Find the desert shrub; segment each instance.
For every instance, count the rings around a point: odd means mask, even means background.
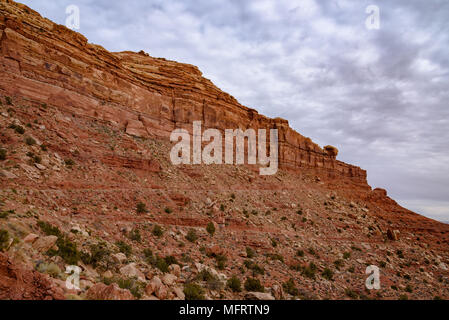
[[[140,242],[142,241],[142,237],[140,233],[140,230],[138,229],[133,229],[129,234],[129,239],[131,239],[133,241]]]
[[[405,294],[401,295],[400,294],[399,300],[408,300],[408,296]]]
[[[219,270],[223,270],[225,268],[227,260],[227,257],[223,255],[216,255],[215,258],[217,263],[217,267]]]
[[[248,277],[244,284],[244,286],[246,291],[253,292],[263,292],[265,291],[263,286],[261,284],[259,279]]]
[[[146,247],[143,251],[143,253],[145,257],[145,258],[149,258],[153,256],[153,253],[151,249],[147,248]]]
[[[34,140],[32,137],[28,137],[25,139],[25,143],[30,146],[32,146],[36,144],[35,138]]]
[[[276,240],[272,239],[271,238],[271,243],[272,247],[277,247],[277,244]]]
[[[156,225],[153,227],[152,234],[157,237],[161,237],[163,235],[163,231],[161,227],[158,225]]]
[[[167,207],[164,209],[165,213],[170,214],[174,211],[170,208],[168,207]]]
[[[18,125],[13,127],[16,133],[21,134],[19,135],[23,135],[25,133],[25,129],[22,126]]]
[[[294,281],[293,278],[290,278],[287,282],[283,283],[283,289],[289,294],[293,296],[295,296],[299,295],[299,291],[296,286]]]
[[[146,204],[142,202],[140,202],[137,204],[136,211],[137,213],[142,214],[147,212]]]
[[[405,289],[406,292],[411,293],[413,292],[413,290],[411,286],[412,285],[407,285]]]
[[[220,209],[223,213],[225,211],[225,207],[224,204],[222,204],[220,205]]]
[[[253,276],[259,275],[257,274],[264,275],[265,273],[265,271],[263,267],[261,267],[257,264],[252,261],[248,260],[245,260],[244,263],[245,267],[253,272]]]
[[[334,274],[332,270],[328,268],[325,268],[322,273],[323,278],[324,278],[331,281],[332,279],[333,281],[333,276]]]
[[[202,287],[195,283],[187,283],[185,286],[183,291],[185,295],[185,299],[188,300],[203,300],[205,299],[204,294],[204,290]]]
[[[9,234],[7,230],[0,230],[0,252],[5,251],[7,247],[9,244],[10,239]]]
[[[40,147],[43,152],[44,150],[44,152],[48,150],[48,147],[46,145],[42,144]]]
[[[346,288],[345,293],[349,298],[354,299],[358,299],[358,294],[352,290],[351,289],[347,289]]]
[[[315,276],[317,269],[316,265],[312,262],[310,262],[309,265],[304,268],[303,267],[302,274],[305,276],[312,279],[315,279]]]
[[[273,260],[277,260],[281,262],[284,262],[284,259],[282,255],[278,254],[268,253],[270,254],[266,254],[267,257]]]
[[[200,281],[208,281],[215,278],[208,270],[204,269],[200,272],[199,272],[195,278],[195,280]]]
[[[206,231],[212,236],[213,236],[216,230],[214,224],[211,222],[209,222],[206,228]]]
[[[7,150],[2,148],[0,150],[0,161],[6,160],[7,152]]]
[[[124,279],[120,278],[116,282],[121,289],[126,289],[130,291],[132,295],[138,299],[140,299],[141,298],[143,294],[144,284],[140,282],[136,279],[134,278]]]
[[[351,257],[351,253],[349,252],[344,252],[343,255],[344,260],[345,259],[349,259]]]
[[[86,252],[82,252],[81,255],[81,260],[86,264],[91,265],[96,268],[102,263],[100,262],[106,261],[108,257],[109,257],[111,253],[110,251],[104,243],[97,243],[99,244],[94,244],[90,246],[90,253]]]
[[[227,288],[234,292],[241,292],[242,290],[241,286],[241,282],[239,278],[238,279],[235,275],[228,279],[227,284]]]
[[[5,99],[7,105],[12,105],[13,103],[12,104],[12,99],[8,96],[6,96]]]
[[[166,263],[170,266],[171,265],[176,264],[180,265],[179,264],[176,258],[175,257],[170,255],[171,256],[166,256],[164,259]]]
[[[52,235],[55,236],[60,237],[62,236],[62,232],[60,231],[58,227],[53,226],[50,224],[46,222],[42,221],[38,221],[37,223],[41,230],[48,236]]]
[[[251,259],[252,258],[255,256],[255,252],[252,248],[248,247],[246,247],[246,252],[247,258]]]
[[[76,244],[71,241],[66,237],[62,236],[63,237],[59,237],[56,243],[58,250],[50,249],[47,253],[48,255],[53,256],[60,256],[67,264],[72,265],[76,265],[80,259],[81,255],[77,248]]]
[[[4,219],[8,217],[10,214],[14,214],[16,212],[13,210],[10,210],[6,211],[0,212],[0,219]]]
[[[186,239],[191,242],[193,243],[197,241],[198,237],[198,235],[197,235],[195,230],[194,229],[190,229],[188,232],[187,236],[186,234]]]
[[[119,241],[114,244],[118,247],[118,248],[120,252],[125,254],[128,258],[132,253],[132,248],[128,244],[123,241]]]
[[[305,254],[303,250],[297,250],[296,255],[299,257],[304,257]]]
[[[75,161],[72,159],[65,159],[64,162],[66,166],[70,167],[74,165],[75,165]]]
[[[337,269],[338,271],[339,269],[339,268],[343,266],[344,262],[343,260],[339,259],[335,261],[334,260],[334,264]]]

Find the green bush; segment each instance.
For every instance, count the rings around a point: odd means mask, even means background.
[[[163,235],[163,231],[161,227],[158,225],[156,225],[153,227],[152,234],[157,237],[161,237]]]
[[[123,241],[119,241],[117,242],[116,243],[117,248],[118,247],[120,252],[125,254],[128,258],[132,253],[132,248],[128,244]]]
[[[109,249],[107,247],[105,243],[101,243],[97,244],[94,244],[90,246],[90,253],[84,252],[81,253],[81,260],[86,264],[91,265],[95,268],[97,268],[100,264],[102,262],[107,260],[111,253]]]
[[[140,230],[138,229],[133,229],[129,234],[129,238],[133,241],[140,242],[142,241],[142,236],[141,238]]]
[[[146,204],[142,202],[140,202],[137,204],[136,211],[139,215],[140,214],[146,213],[148,211],[146,207]]]
[[[25,129],[22,126],[18,125],[19,126],[14,126],[14,128],[15,132],[21,135],[23,135],[25,133]]]
[[[228,279],[227,284],[227,288],[234,292],[241,292],[242,290],[241,286],[241,282],[239,278],[238,279],[235,275]]]
[[[216,255],[215,258],[217,263],[217,267],[219,270],[223,270],[226,267],[227,257],[223,255]]]
[[[187,235],[186,234],[186,239],[189,241],[193,243],[197,241],[198,237],[195,230],[194,229],[190,229]]]
[[[245,282],[244,286],[246,291],[253,292],[263,292],[265,291],[263,286],[261,284],[259,279],[249,277]]]
[[[7,230],[0,230],[0,252],[5,251],[7,247],[9,244],[9,238],[10,240],[9,234]]]
[[[246,247],[246,252],[247,258],[251,259],[255,256],[255,252],[252,248],[248,247]]]
[[[25,139],[25,143],[30,146],[32,146],[36,144],[35,138],[34,140],[32,137],[28,137]]]
[[[349,289],[347,289],[346,288],[345,293],[349,298],[354,299],[358,299],[358,294],[355,292]]]
[[[144,288],[144,284],[138,281],[138,280],[134,278],[126,279],[122,279],[122,278],[117,280],[117,282],[116,282],[121,289],[126,289],[130,291],[132,295],[138,299],[142,298]]]
[[[334,274],[332,270],[328,268],[325,268],[322,273],[323,278],[324,278],[330,281],[333,280],[333,276]]]
[[[74,165],[75,165],[75,161],[72,159],[65,159],[64,162],[66,166],[70,167]]]
[[[58,250],[50,249],[47,253],[48,255],[53,256],[60,256],[67,264],[72,265],[76,265],[81,258],[81,255],[77,248],[76,244],[72,242],[67,238],[64,236],[60,237],[59,237],[56,243]]]
[[[2,148],[1,150],[0,148],[0,161],[6,160],[7,152],[7,150]]]
[[[12,99],[8,96],[5,97],[6,103],[8,105],[12,105],[13,103],[12,104]]]
[[[294,281],[293,278],[290,278],[287,282],[283,283],[283,289],[289,294],[293,296],[297,296],[299,295],[299,291],[296,286]]]
[[[165,213],[170,214],[174,211],[170,208],[168,207],[167,207],[164,209]]]
[[[351,253],[349,252],[344,252],[343,257],[345,259],[349,259],[351,257]]]
[[[211,222],[209,222],[206,228],[206,231],[212,236],[214,236],[214,234],[216,230],[214,224]]]
[[[200,286],[198,284],[192,283],[187,283],[185,286],[183,291],[185,295],[185,299],[188,300],[203,300],[205,299],[204,294],[204,289]]]
[[[305,254],[303,250],[297,250],[296,256],[297,255],[299,257],[304,257]]]
[[[317,269],[316,265],[312,262],[311,261],[307,267],[303,268],[302,273],[305,276],[312,279],[315,279],[315,276]]]

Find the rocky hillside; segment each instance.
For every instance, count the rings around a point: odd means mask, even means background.
[[[132,52],[111,53],[80,35],[52,22],[25,6],[11,1],[0,1],[0,182],[0,299],[186,299],[198,298],[221,299],[368,299],[420,299],[449,298],[449,241],[449,226],[423,217],[401,207],[382,190],[374,190],[367,184],[365,170],[336,160],[335,148],[323,149],[290,128],[286,120],[268,118],[242,105],[204,78],[196,67]],[[279,156],[281,168],[275,176],[260,176],[256,166],[206,165],[173,166],[168,158],[172,145],[167,137],[175,127],[191,130],[193,121],[202,121],[205,128],[278,128],[280,143]],[[76,264],[82,268],[80,290],[69,290],[65,285],[65,268]],[[365,289],[366,268],[369,264],[380,267],[381,290]]]

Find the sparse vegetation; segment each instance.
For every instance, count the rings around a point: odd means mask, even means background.
[[[293,278],[290,278],[287,282],[283,283],[283,289],[289,294],[293,296],[297,296],[299,295],[299,291],[294,282]]]
[[[197,235],[195,230],[194,229],[190,229],[187,234],[186,237],[187,240],[193,243],[197,241],[198,237],[198,235]]]
[[[204,294],[204,290],[202,287],[195,283],[187,283],[185,286],[183,291],[185,295],[185,299],[188,300],[203,300],[205,299]]]
[[[25,140],[25,143],[30,146],[32,146],[36,144],[36,140],[35,139],[31,137],[27,137]]]
[[[242,291],[241,284],[241,282],[239,278],[238,279],[235,275],[228,279],[227,283],[227,287],[232,291],[236,293]]]
[[[349,259],[351,257],[351,253],[349,252],[344,252],[343,255],[344,260],[345,259]]]
[[[0,252],[1,252],[7,249],[7,247],[9,244],[10,239],[9,234],[7,230],[0,230]]]
[[[138,229],[133,229],[129,234],[128,236],[132,241],[141,242],[142,240],[141,233],[140,235],[140,230]]]
[[[248,277],[244,284],[244,286],[246,291],[251,292],[263,292],[265,291],[263,286],[261,284],[259,279]]]
[[[323,278],[327,279],[327,280],[331,281],[333,280],[333,276],[334,274],[332,270],[328,268],[325,268],[322,273]]]
[[[214,236],[216,230],[214,225],[213,222],[209,222],[206,228],[206,231],[212,236]]]
[[[6,160],[7,154],[7,150],[2,148],[0,148],[0,161],[2,161]]]
[[[157,237],[162,237],[163,233],[163,229],[158,225],[156,225],[153,227],[152,234]]]
[[[147,213],[148,211],[146,207],[146,204],[142,202],[140,202],[137,204],[136,211],[139,214]]]
[[[174,211],[170,208],[168,207],[167,207],[164,209],[165,213],[170,214]]]
[[[251,259],[255,256],[255,252],[252,248],[248,247],[246,247],[246,254],[247,258]]]
[[[132,253],[132,248],[128,244],[123,241],[117,241],[115,245],[117,246],[120,252],[125,254],[128,258]]]
[[[75,165],[75,161],[72,159],[65,159],[64,162],[67,167],[73,167],[71,166]]]

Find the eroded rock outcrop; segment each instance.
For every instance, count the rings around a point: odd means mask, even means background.
[[[0,6],[0,38],[1,42],[0,65],[0,89],[12,96],[19,96],[56,106],[73,113],[109,121],[133,136],[144,137],[154,136],[167,138],[174,128],[184,128],[191,130],[193,121],[202,121],[204,128],[231,129],[246,128],[263,129],[277,128],[279,132],[279,158],[281,167],[295,170],[305,168],[334,176],[349,177],[358,183],[366,184],[366,172],[358,167],[349,165],[336,160],[337,150],[328,148],[324,150],[307,138],[290,128],[287,120],[277,118],[271,119],[260,114],[255,110],[243,106],[233,97],[219,89],[194,66],[151,57],[147,54],[130,52],[111,53],[97,45],[89,44],[84,36],[52,22],[25,6],[11,1],[1,1]]]

